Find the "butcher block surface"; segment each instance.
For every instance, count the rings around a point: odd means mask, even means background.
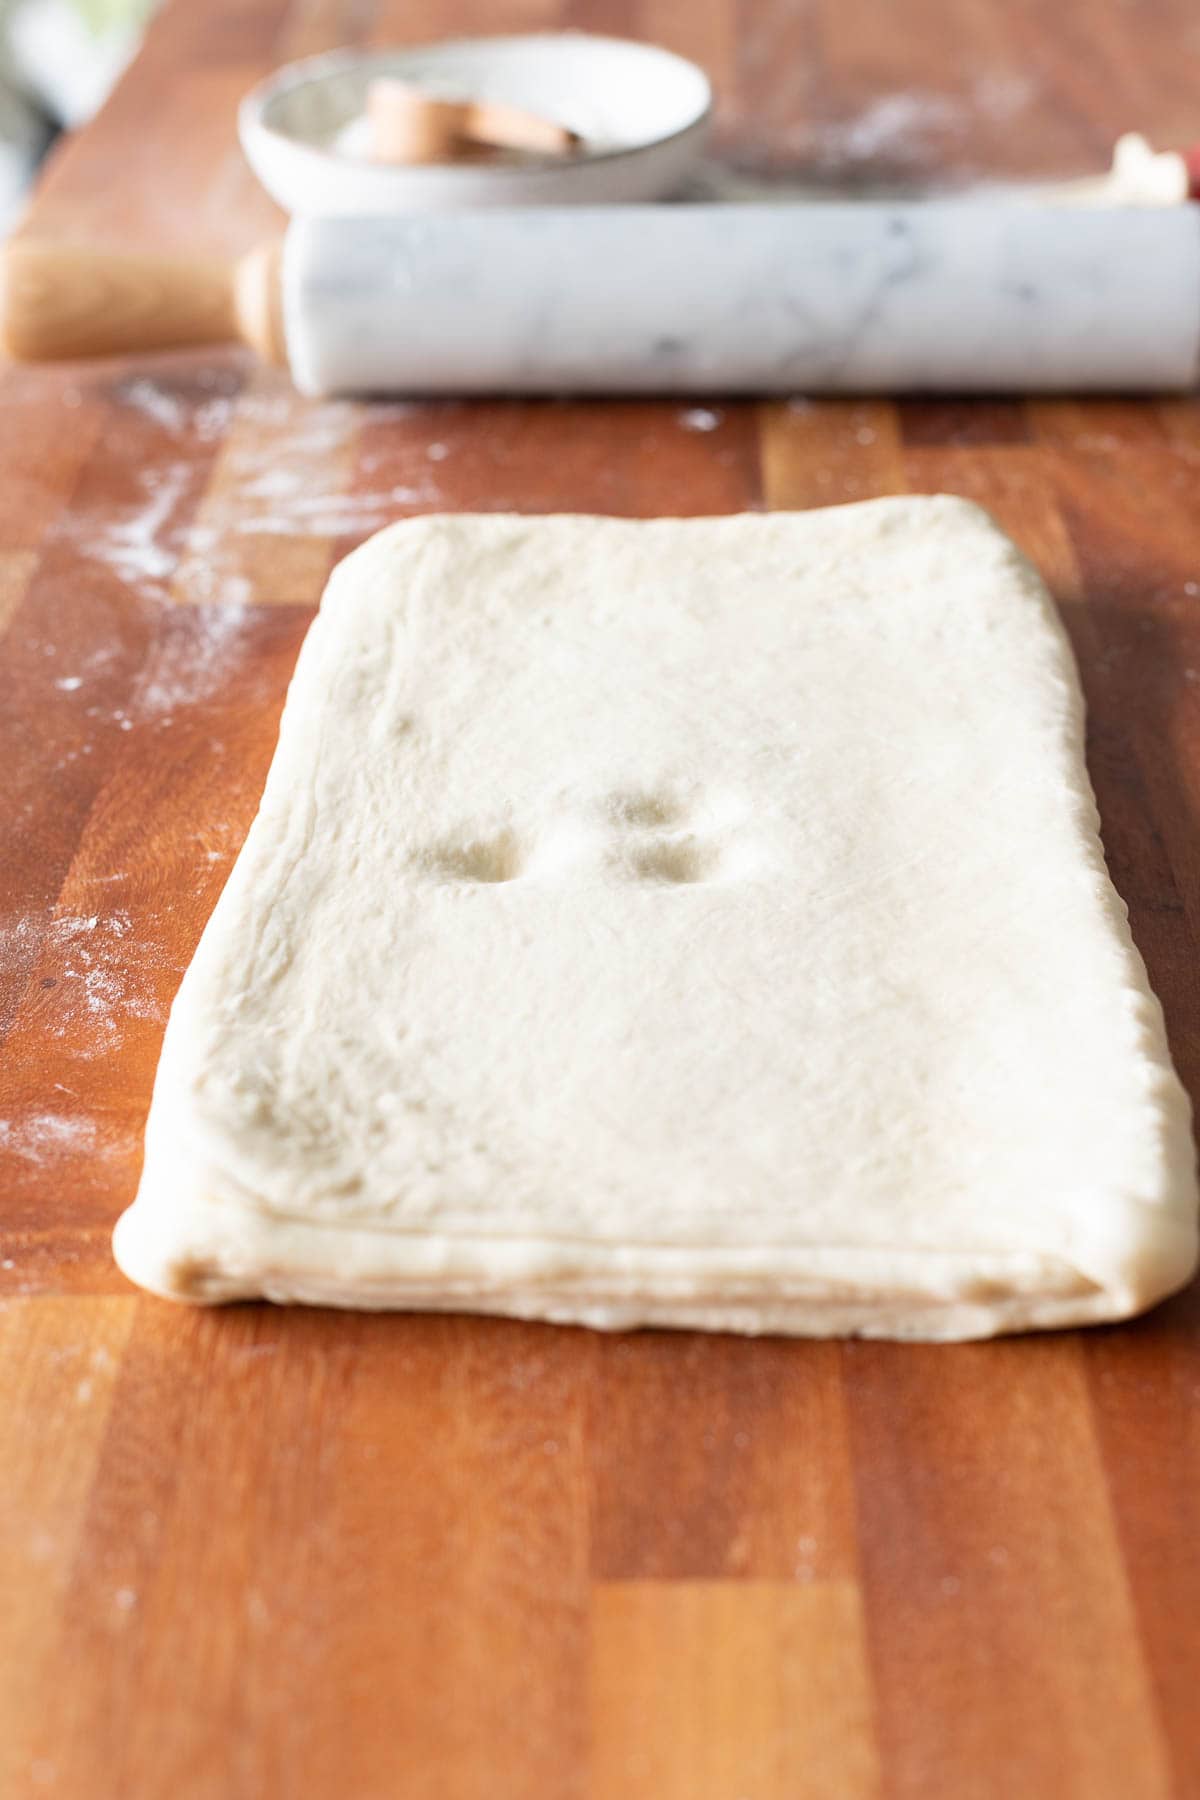
[[[0,1343],[0,1794],[162,1800],[908,1800],[1153,1800],[1200,1794],[1200,1320],[1194,1289],[1128,1327],[956,1347],[756,1341],[665,1332],[618,1336],[462,1317],[372,1317],[261,1307],[191,1312],[135,1293],[112,1266],[108,1233],[137,1183],[142,1129],[167,1007],[254,813],[295,655],[331,564],[376,527],[437,508],[695,515],[948,489],[984,503],[1045,571],[1070,629],[1090,706],[1089,751],[1110,865],[1160,997],[1181,1077],[1200,1100],[1200,409],[1190,401],[811,402],[362,404],[303,401],[240,353],[0,372]],[[1200,32],[1189,0],[1028,0],[1004,8],[941,0],[884,10],[873,0],[515,0],[506,5],[355,0],[173,0],[99,121],[57,150],[26,230],[147,247],[239,251],[280,226],[234,143],[237,98],[273,64],[350,41],[383,45],[458,31],[582,26],[646,35],[703,60],[722,94],[721,142],[745,166],[802,164],[858,181],[957,170],[1053,174],[1097,168],[1123,128],[1172,144],[1200,136]]]

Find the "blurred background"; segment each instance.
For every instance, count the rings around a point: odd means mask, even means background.
[[[136,49],[144,25],[157,0],[0,0],[0,232],[7,230],[18,216],[38,165],[59,132],[80,125],[97,110]]]
[[[716,84],[715,152],[726,172],[880,192],[992,177],[1071,176],[1104,170],[1118,135],[1144,132],[1158,149],[1181,148],[1200,140],[1200,7],[1193,0],[852,0],[744,0],[739,7],[712,0],[467,0],[433,7],[427,0],[274,0],[277,54],[290,59],[358,41],[379,47],[463,34],[575,28],[657,41],[701,62]],[[0,236],[14,224],[39,164],[59,134],[82,124],[99,108],[133,55],[162,0],[0,0]],[[257,41],[265,8],[253,0],[187,0],[161,26],[173,40],[220,25]],[[199,224],[219,244],[229,212],[229,191],[214,168],[212,200]],[[245,87],[266,71],[256,63],[246,68]]]

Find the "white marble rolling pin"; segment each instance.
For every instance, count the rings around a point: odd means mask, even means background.
[[[289,365],[298,387],[310,394],[650,393],[1181,390],[1196,383],[1200,353],[1200,206],[1087,209],[977,200],[958,202],[586,207],[385,218],[296,220],[281,247],[253,253],[234,269],[17,240],[4,252],[2,323],[11,353],[29,358],[140,350],[239,337]]]

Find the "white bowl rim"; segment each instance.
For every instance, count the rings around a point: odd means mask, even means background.
[[[339,152],[266,123],[265,108],[282,93],[335,76],[358,64],[389,60],[402,56],[469,45],[478,49],[489,45],[561,41],[614,46],[670,60],[698,79],[700,102],[693,117],[660,135],[610,149],[590,151],[563,163],[547,158],[504,169],[509,179],[552,171],[567,179],[570,171],[639,156],[683,138],[710,120],[714,99],[712,83],[703,67],[674,51],[646,41],[581,30],[459,36],[396,46],[391,49],[358,49],[350,45],[285,63],[258,82],[243,96],[238,109],[239,135],[244,139],[253,132],[261,134],[297,153],[316,158],[338,169],[344,169],[348,159]],[[479,182],[481,173],[479,165],[433,164],[416,167],[395,164],[365,163],[377,176],[405,181],[419,173],[423,179]]]

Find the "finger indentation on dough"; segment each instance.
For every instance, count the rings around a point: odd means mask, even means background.
[[[674,884],[692,883],[706,880],[716,874],[722,857],[718,845],[689,836],[670,838],[657,838],[633,847],[628,854],[629,865],[637,877],[643,880]]]
[[[474,883],[495,883],[511,881],[519,877],[525,868],[526,856],[518,835],[508,827],[496,832],[439,844],[428,853],[426,863],[431,873],[442,879]]]
[[[608,805],[613,817],[622,824],[637,829],[647,829],[672,825],[681,819],[684,810],[679,800],[669,793],[641,790],[635,791],[619,792],[611,796]]]

